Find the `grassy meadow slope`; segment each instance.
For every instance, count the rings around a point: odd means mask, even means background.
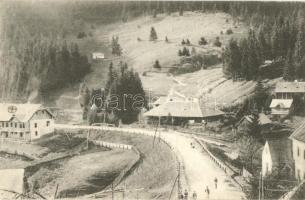
[[[191,44],[188,48],[194,47],[197,52],[203,53],[215,52],[221,55],[222,49],[212,45],[216,37],[220,37],[220,41],[223,43],[222,48],[226,45],[230,38],[240,38],[245,36],[247,32],[247,27],[241,22],[234,24],[231,16],[224,13],[213,13],[185,12],[183,16],[179,16],[178,13],[174,13],[170,16],[166,15],[158,15],[156,19],[150,16],[140,17],[126,23],[120,22],[99,28],[94,32],[98,40],[106,40],[110,41],[113,35],[119,37],[119,42],[123,49],[123,60],[128,61],[131,66],[142,75],[143,72],[151,71],[145,76],[141,76],[142,81],[145,89],[149,90],[153,93],[159,95],[166,95],[171,88],[175,89],[190,96],[215,98],[226,103],[231,103],[239,100],[252,92],[256,82],[234,82],[223,77],[221,64],[217,65],[210,69],[179,75],[174,77],[165,73],[159,73],[151,72],[154,61],[158,59],[162,67],[171,67],[179,62],[178,50],[184,48],[181,44],[182,39],[189,39]],[[158,36],[158,40],[154,42],[149,41],[150,27],[154,27]],[[207,46],[198,46],[199,37],[205,37],[208,42]],[[231,28],[233,30],[233,34],[227,36],[226,31]],[[170,42],[164,42],[166,35]],[[141,37],[141,41],[136,40]],[[219,34],[222,30],[223,34]]]

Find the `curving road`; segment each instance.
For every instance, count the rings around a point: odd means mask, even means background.
[[[245,195],[242,191],[230,177],[212,161],[208,155],[203,149],[193,138],[188,135],[182,133],[170,131],[160,131],[157,135],[170,144],[182,160],[184,165],[184,170],[189,190],[188,192],[190,197],[195,190],[199,200],[211,199],[216,200],[233,200],[246,199]],[[124,132],[132,134],[144,134],[148,135],[153,136],[155,135],[154,131],[143,129],[125,128],[103,127],[82,126],[76,125],[70,125],[56,124],[55,127],[57,129],[86,129],[109,130],[115,130]],[[216,177],[218,180],[218,186],[216,190],[214,180]],[[210,191],[209,198],[205,190],[207,186]],[[195,144],[195,148],[191,147],[191,143]],[[182,188],[184,192],[185,188]]]

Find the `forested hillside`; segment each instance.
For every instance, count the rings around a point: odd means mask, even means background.
[[[296,79],[301,80],[305,80],[305,22],[304,3],[281,3],[273,9],[269,8],[263,3],[257,3],[257,10],[250,15],[242,14],[243,19],[247,20],[251,27],[248,34],[248,37],[238,41],[232,39],[229,43],[224,52],[223,59],[223,70],[225,74],[235,79],[238,78],[244,78],[247,80],[256,80],[260,78],[259,67],[267,60],[279,63],[271,72],[272,73],[276,73],[280,71],[278,74],[286,80],[291,81]]]
[[[43,1],[1,1],[1,35],[0,58],[1,62],[0,75],[0,94],[2,98],[20,98],[25,102],[33,91],[46,96],[53,91],[79,81],[90,71],[90,62],[87,55],[83,53],[78,42],[83,37],[92,37],[89,29],[118,21],[126,22],[140,16],[150,16],[154,18],[160,13],[170,14],[178,11],[179,15],[183,15],[183,11],[218,12],[224,12],[233,16],[234,22],[242,21],[251,26],[253,30],[249,32],[248,38],[238,41],[232,40],[224,53],[224,74],[233,77],[240,76],[249,80],[257,79],[258,66],[268,59],[282,59],[286,62],[283,72],[285,79],[289,80],[305,78],[304,45],[305,41],[304,30],[304,4],[294,2],[290,3],[270,2],[159,2],[113,2],[91,1],[53,1],[49,2]]]

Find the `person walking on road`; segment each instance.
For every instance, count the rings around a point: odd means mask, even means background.
[[[193,193],[193,200],[196,200],[197,198],[197,194],[195,190]]]
[[[207,195],[207,199],[209,199],[210,190],[209,189],[207,185],[205,191]]]
[[[215,189],[217,189],[218,178],[217,180],[216,176],[214,180],[215,184]]]
[[[184,199],[187,200],[188,198],[188,192],[185,188],[184,197]]]

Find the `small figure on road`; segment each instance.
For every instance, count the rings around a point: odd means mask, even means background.
[[[184,199],[184,197],[182,193],[181,193],[179,197],[179,199]]]
[[[197,198],[197,194],[195,190],[193,193],[193,200],[196,200]]]
[[[209,199],[210,190],[209,189],[207,185],[205,191],[207,195],[207,199]]]
[[[214,180],[215,184],[215,188],[217,189],[218,178],[217,180],[216,176]]]
[[[184,199],[188,200],[186,199],[188,199],[188,192],[185,188],[184,195]]]

